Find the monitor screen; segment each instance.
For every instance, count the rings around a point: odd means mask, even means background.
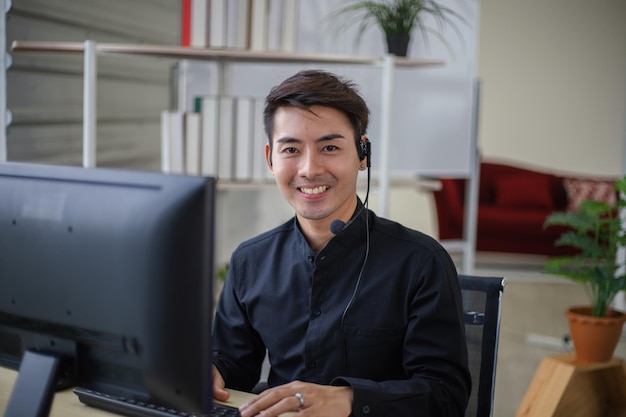
[[[215,190],[215,179],[136,171],[13,163],[0,163],[0,365],[20,370],[17,378],[41,379],[51,373],[32,361],[33,375],[23,375],[21,364],[33,351],[59,358],[60,369],[55,372],[53,385],[79,386],[193,412],[208,412],[211,407],[211,354],[210,343],[213,295]]]

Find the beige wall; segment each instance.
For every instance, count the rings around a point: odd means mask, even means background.
[[[479,141],[485,157],[504,157],[569,170],[591,173],[617,175],[622,173],[625,135],[626,96],[626,2],[622,0],[601,0],[595,1],[570,0],[482,0],[479,40],[478,75],[483,82]]]
[[[626,0],[481,0],[477,75],[481,81],[481,114],[479,124],[479,146],[484,157],[505,159],[560,170],[600,175],[620,175],[623,171],[626,113]],[[435,218],[431,197],[407,189],[397,189],[392,192],[390,204],[390,217],[430,234],[436,235]]]

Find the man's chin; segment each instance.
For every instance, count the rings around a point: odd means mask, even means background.
[[[306,210],[296,210],[296,213],[299,219],[301,219],[309,221],[320,221],[328,219],[329,213],[325,212]]]

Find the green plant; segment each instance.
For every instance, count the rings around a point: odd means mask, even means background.
[[[465,23],[465,18],[453,10],[441,5],[436,0],[352,0],[344,7],[338,10],[331,16],[344,28],[358,22],[358,29],[355,42],[359,42],[364,32],[372,26],[377,25],[387,36],[394,35],[411,35],[414,29],[418,29],[422,32],[424,40],[428,42],[428,32],[445,42],[445,40],[440,34],[446,24],[450,25],[461,38],[460,32],[450,17],[454,17]],[[439,32],[425,25],[425,18],[430,15],[435,18]],[[354,19],[348,22],[340,18],[347,14],[352,14]]]
[[[626,289],[626,263],[617,259],[618,248],[626,246],[626,238],[620,214],[625,207],[626,176],[616,182],[615,188],[619,195],[616,207],[604,202],[592,200],[584,200],[576,211],[554,212],[547,217],[543,227],[559,225],[569,228],[554,243],[558,246],[570,246],[581,250],[577,255],[549,258],[545,265],[546,272],[563,276],[576,282],[581,283],[592,306],[593,316],[601,317],[605,316],[610,303],[618,292]]]
[[[226,263],[216,271],[216,275],[215,276],[217,280],[222,282],[225,281],[226,278],[228,273],[229,268],[229,264],[227,263]]]

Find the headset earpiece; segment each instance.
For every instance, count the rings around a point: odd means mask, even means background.
[[[363,161],[363,159],[367,158],[367,163],[369,168],[371,166],[370,162],[371,154],[371,145],[369,141],[366,136],[363,136],[360,142],[359,141],[358,152],[359,160]]]
[[[367,149],[366,148],[366,142],[362,141],[359,142],[358,152],[359,160],[363,160],[366,156]]]

